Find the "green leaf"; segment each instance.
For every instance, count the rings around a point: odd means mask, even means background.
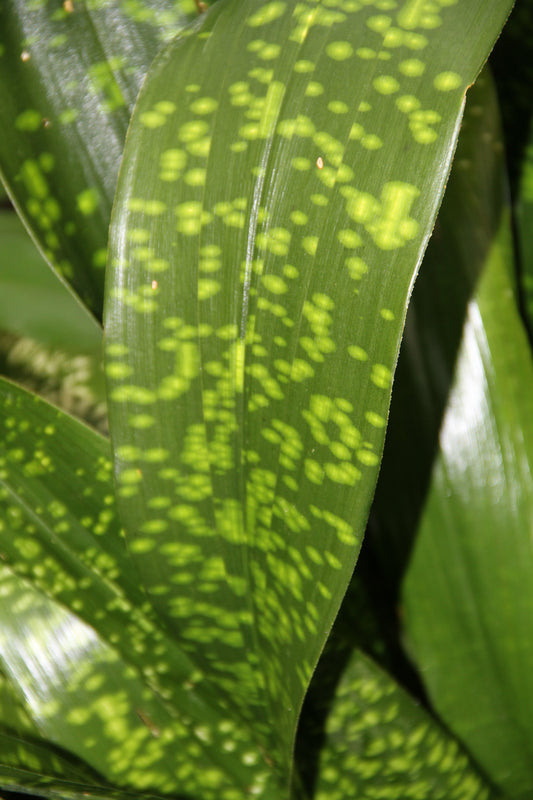
[[[0,372],[102,430],[106,430],[107,410],[102,359],[102,329],[91,314],[45,264],[14,211],[0,211]]]
[[[70,353],[99,354],[102,348],[102,333],[100,327],[82,304],[76,300],[54,273],[45,267],[41,256],[30,239],[21,222],[13,211],[0,211],[0,272],[1,280],[0,303],[0,330],[35,339],[45,345],[62,349]]]
[[[364,800],[379,798],[430,798],[434,800],[481,800],[492,796],[492,792],[473,768],[455,740],[438,727],[435,721],[371,659],[356,648],[351,654],[335,690],[333,700],[328,704],[323,743],[318,765],[313,800],[344,800],[349,797]]]
[[[513,205],[513,218],[517,249],[517,264],[523,298],[522,306],[526,314],[529,331],[533,330],[533,243],[531,233],[533,226],[533,113],[530,88],[533,80],[533,20],[530,3],[522,1],[517,3],[491,58],[501,109],[503,132]]]
[[[533,783],[533,737],[531,707],[533,663],[531,522],[533,514],[531,475],[533,436],[530,401],[533,385],[531,351],[517,309],[514,287],[513,260],[496,105],[486,78],[475,86],[460,139],[455,166],[413,303],[413,313],[406,334],[391,415],[391,430],[376,498],[376,510],[384,530],[382,545],[384,560],[409,564],[402,588],[405,624],[410,650],[436,710],[448,728],[458,735],[482,769],[510,797],[529,797]],[[406,448],[409,443],[413,461],[406,467]]]
[[[242,800],[241,786],[269,785],[265,764],[251,748],[249,734],[213,693],[202,674],[157,623],[146,603],[119,530],[115,510],[108,441],[69,417],[6,381],[0,381],[0,543],[1,568],[0,616],[0,665],[10,680],[13,694],[40,735],[89,765],[117,788]],[[224,755],[229,749],[239,755],[225,765]]]
[[[22,785],[26,790],[40,788],[45,785],[49,785],[55,781],[68,781],[79,784],[84,782],[87,789],[87,782],[94,783],[95,778],[82,762],[77,762],[41,739],[38,730],[18,699],[12,685],[3,673],[0,673],[0,782],[3,787],[9,786],[9,776],[11,776],[11,788],[20,787],[21,771],[26,773]]]
[[[129,130],[112,222],[110,269],[105,320],[112,434],[121,516],[150,601],[187,652],[255,731],[257,746],[265,750],[279,783],[275,797],[286,797],[294,730],[304,692],[353,570],[376,479],[387,417],[391,383],[409,291],[434,220],[452,154],[466,88],[473,80],[512,4],[471,2],[445,7],[428,16],[412,1],[385,12],[351,3],[226,2],[207,12],[194,35],[171,44],[150,71]],[[228,58],[226,43],[231,38],[233,58]]]
[[[101,317],[109,219],[125,135],[132,108],[149,65],[163,43],[182,30],[194,14],[192,3],[179,0],[142,0],[132,3],[116,1],[102,3],[91,0],[41,0],[31,4],[17,0],[4,0],[0,7],[0,171],[16,206],[47,260],[72,287],[97,316]]]

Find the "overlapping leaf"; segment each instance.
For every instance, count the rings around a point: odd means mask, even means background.
[[[375,8],[357,3],[228,2],[212,8],[195,35],[172,45],[153,67],[130,127],[114,214],[106,329],[112,429],[121,510],[131,547],[153,606],[193,658],[243,716],[253,722],[280,782],[278,796],[285,796],[294,728],[304,691],[353,569],[377,474],[387,416],[391,380],[410,287],[433,222],[450,161],[466,87],[473,80],[511,4],[476,2],[437,5],[432,12],[412,1]],[[232,39],[232,58],[220,43]]]
[[[178,32],[196,15],[191,0],[143,0],[134,4],[119,0],[102,3],[91,0],[42,0],[32,3],[21,0],[4,0],[0,6],[0,121],[3,129],[0,144],[0,172],[19,211],[47,259],[99,318],[102,312],[104,274],[110,213],[125,136],[132,108],[146,71],[162,44]]]
[[[490,788],[475,771],[455,740],[438,727],[434,720],[368,657],[358,650],[354,650],[345,666],[327,715],[313,796],[314,800],[345,800],[351,798],[366,800],[383,797],[400,797],[404,800],[426,798],[433,800],[482,800],[494,796]]]
[[[30,726],[20,730],[22,753],[19,762],[1,760],[9,775],[15,765],[27,769],[25,743],[49,741],[84,762],[114,786],[121,788],[240,800],[244,786],[268,785],[267,767],[250,745],[250,735],[217,699],[203,677],[171,639],[167,638],[148,612],[118,528],[110,470],[108,441],[14,385],[1,381],[0,498],[1,609],[0,661],[10,685],[5,690],[21,703]],[[239,755],[224,766],[227,749]],[[13,726],[5,708],[0,722]]]
[[[386,452],[375,504],[387,534],[385,564],[395,551],[405,563],[413,546],[403,590],[405,621],[414,657],[435,706],[449,728],[460,737],[489,777],[511,797],[529,796],[533,782],[533,732],[531,728],[533,647],[531,624],[533,618],[531,528],[533,521],[533,486],[531,478],[533,447],[530,401],[533,384],[531,352],[517,309],[512,275],[513,263],[505,189],[502,180],[502,153],[494,101],[485,84],[479,86],[466,117],[455,168],[415,297],[398,374],[396,406],[392,402],[390,451]],[[406,463],[406,442],[410,444],[411,461]],[[432,444],[438,454],[431,470]],[[439,417],[448,402],[442,426]],[[453,377],[453,389],[447,403],[447,395]]]

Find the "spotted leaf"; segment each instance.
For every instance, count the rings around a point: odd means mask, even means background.
[[[427,712],[371,659],[359,650],[354,650],[350,655],[325,714],[324,732],[318,763],[308,765],[311,772],[316,772],[312,793],[313,800],[344,800],[349,797],[365,798],[430,798],[434,800],[488,800],[495,795],[474,768],[456,740],[442,730]]]
[[[0,171],[15,205],[49,263],[67,280],[96,316],[101,318],[109,220],[127,124],[139,89],[148,67],[161,46],[196,16],[192,0],[147,0],[134,3],[117,0],[103,3],[92,0],[41,0],[31,3],[20,0],[6,0],[0,4],[0,120],[3,131],[0,144]]]
[[[136,108],[126,144],[113,219],[105,317],[111,425],[120,510],[130,548],[153,607],[187,652],[239,714],[253,726],[285,796],[295,727],[305,689],[354,567],[378,472],[394,370],[410,288],[432,227],[453,152],[467,86],[472,83],[511,5],[498,2],[439,3],[269,2],[227,0],[206,13],[193,36],[173,42],[152,67]]]
[[[0,738],[0,785],[13,786],[13,769],[37,771],[45,753],[51,754],[45,776],[92,785],[95,791],[107,784],[118,790],[240,800],[245,786],[266,791],[272,779],[268,765],[254,744],[254,734],[215,693],[203,674],[153,616],[140,588],[120,530],[115,508],[108,441],[38,398],[3,380],[0,384],[0,620],[0,670],[7,680],[0,710],[0,725],[7,726],[6,739]],[[27,780],[20,774],[18,788],[39,787],[36,776]],[[12,746],[13,733],[20,739],[20,747]]]

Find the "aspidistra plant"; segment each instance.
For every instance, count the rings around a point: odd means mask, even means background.
[[[409,294],[434,222],[453,154],[465,97],[510,10],[511,2],[344,1],[303,3],[220,0],[165,48],[148,71],[130,123],[115,193],[114,173],[99,156],[106,150],[106,127],[85,126],[59,106],[11,111],[10,135],[30,157],[10,160],[11,147],[0,153],[5,181],[47,257],[98,316],[101,305],[101,266],[107,250],[104,323],[111,443],[3,381],[1,660],[10,712],[2,715],[7,747],[0,783],[58,796],[123,792],[230,800],[313,795],[314,788],[292,779],[294,738],[303,698],[354,568],[375,487],[387,421],[391,387]],[[436,751],[450,741],[363,657],[351,661],[341,690],[370,736],[377,719],[364,705],[394,694],[401,721],[392,718],[390,702],[380,706],[379,726],[411,725],[404,758],[420,758],[419,739],[430,729]],[[165,19],[162,3],[136,5],[67,2],[38,6],[38,13],[69,31],[81,17],[102,32],[121,13],[142,39],[144,20]],[[16,57],[42,80],[55,80],[48,51],[23,26],[36,10],[15,2],[5,5],[0,70]],[[136,74],[127,46],[118,61],[104,46],[99,69],[85,68],[105,120],[119,108],[118,75]],[[486,798],[490,792],[454,742],[448,749],[447,772],[436,764],[435,777],[449,797]],[[82,140],[89,142],[73,177],[54,154],[67,142],[72,160]],[[326,757],[315,795],[328,790],[331,764]],[[370,797],[377,777],[370,770],[364,776]],[[84,57],[68,52],[83,75]],[[339,786],[351,781],[348,758]],[[113,199],[109,246],[104,233]]]

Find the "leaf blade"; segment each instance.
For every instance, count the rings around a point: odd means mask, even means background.
[[[183,13],[181,3],[146,1],[134,8],[118,1],[95,6],[84,1],[32,5],[9,0],[0,7],[0,118],[4,132],[0,146],[0,172],[19,213],[45,257],[97,317],[101,318],[109,220],[126,130],[134,101],[149,65],[163,42],[184,28],[192,17]]]
[[[457,167],[449,183],[450,198],[445,199],[435,241],[427,252],[427,281],[420,281],[421,298],[415,299],[411,330],[407,332],[402,378],[406,378],[394,413],[389,464],[384,456],[383,485],[376,492],[376,511],[385,530],[380,546],[394,551],[395,581],[404,580],[400,589],[410,650],[426,685],[430,698],[446,725],[457,734],[491,780],[510,796],[519,796],[531,787],[531,738],[525,711],[529,703],[529,668],[531,653],[529,580],[529,544],[524,536],[531,514],[531,427],[526,397],[532,376],[530,350],[516,305],[511,242],[497,107],[486,76],[472,91],[472,110],[465,116],[464,137],[459,143]],[[421,463],[413,459],[412,476],[405,469],[406,435],[415,440]]]
[[[122,515],[154,606],[247,720],[253,720],[282,776],[291,770],[286,761],[303,692],[352,571],[372,494],[382,445],[390,385],[410,284],[428,237],[451,156],[466,86],[474,77],[506,14],[502,6],[490,6],[486,30],[466,59],[460,38],[480,22],[481,4],[456,9],[452,52],[446,35],[433,39],[430,81],[415,59],[402,59],[394,76],[382,74],[359,54],[357,77],[345,67],[372,34],[376,47],[400,32],[406,42],[427,46],[429,33],[412,32],[420,22],[407,3],[393,20],[362,13],[318,6],[307,17],[297,5],[281,3],[239,5],[228,2],[209,11],[196,35],[168,49],[154,67],[131,125],[112,229],[111,277],[106,309],[111,421]],[[385,280],[376,275],[352,304],[344,303],[368,268],[356,251],[362,245],[378,265],[391,267]],[[425,100],[393,103],[403,80]],[[353,107],[364,116],[370,96],[378,109],[367,126],[354,122]],[[239,57],[228,61],[219,45],[231,32]],[[402,139],[391,137],[390,110],[401,120]],[[417,186],[413,176],[423,150],[430,153]],[[365,157],[383,138],[386,158]],[[449,68],[452,56],[465,66],[462,76]],[[160,158],[142,162],[141,152],[154,152]],[[187,79],[178,87],[172,77],[178,72]],[[322,88],[332,108],[317,99]],[[360,167],[356,182],[351,163]]]
[[[116,789],[221,797],[238,800],[242,786],[265,788],[271,779],[260,756],[252,749],[250,731],[233,718],[192,663],[149,612],[122,538],[114,511],[108,441],[90,429],[7,381],[0,380],[0,423],[3,433],[0,448],[0,545],[3,585],[0,614],[1,663],[10,680],[10,690],[31,720],[37,736],[48,739],[97,772]],[[223,754],[229,748],[235,755],[226,768]],[[77,454],[77,470],[72,470],[72,454]]]

